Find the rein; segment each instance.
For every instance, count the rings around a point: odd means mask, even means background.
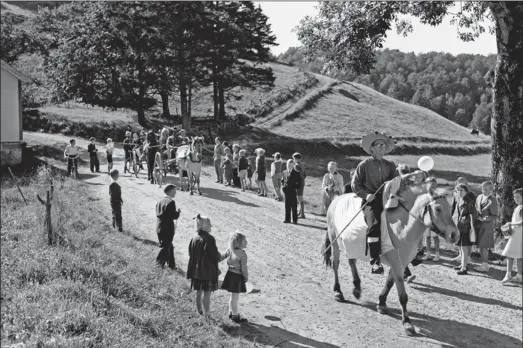
[[[422,217],[424,217],[428,210],[431,220],[431,225],[429,226],[425,225],[425,223],[418,217],[417,217],[413,214],[406,208],[402,202],[398,202],[400,206],[408,212],[408,214],[414,218],[427,228],[432,229],[438,234],[440,235],[444,235],[444,233],[436,226],[434,222],[434,218],[432,210],[429,206],[430,202],[425,205]],[[435,198],[430,201],[434,201],[437,199],[442,198],[444,198],[439,196]]]

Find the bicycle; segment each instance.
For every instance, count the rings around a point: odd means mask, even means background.
[[[69,160],[69,158],[72,162],[71,167],[71,176],[73,179],[77,179],[78,175],[77,160],[77,159],[79,156],[79,154],[75,154],[77,155],[68,155],[64,156]]]

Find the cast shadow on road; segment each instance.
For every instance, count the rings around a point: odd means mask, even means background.
[[[271,346],[281,348],[340,348],[339,346],[307,338],[286,330],[278,326],[273,325],[267,326],[255,323],[249,323],[239,326],[231,326],[233,325],[222,324],[221,327],[227,334],[233,337],[240,337],[251,342],[260,343]]]
[[[438,293],[447,296],[460,299],[466,301],[484,304],[488,305],[499,306],[508,309],[517,310],[521,310],[521,307],[502,301],[496,299],[486,298],[464,293],[457,291],[436,286],[427,284],[422,284],[414,282],[412,288],[425,293]]]
[[[207,187],[202,189],[201,187],[202,195],[208,198],[223,201],[234,203],[245,206],[250,207],[259,207],[258,205],[251,203],[243,201],[235,197],[240,193],[236,192],[227,190],[221,190]]]
[[[420,339],[420,346],[423,346],[423,338],[437,341],[444,348],[468,347],[483,348],[499,347],[508,348],[521,348],[522,341],[510,336],[482,327],[452,320],[448,320],[434,317],[427,315],[409,311],[409,315],[414,326],[415,326],[417,334],[413,339]],[[398,330],[402,332],[401,323],[401,310],[398,308],[389,308],[385,315],[397,319]],[[371,302],[359,303],[346,301],[346,303],[363,307],[369,309],[379,315],[376,310],[376,304]]]
[[[132,236],[134,240],[142,243],[146,245],[151,245],[156,247],[160,244],[159,243],[158,241],[154,241],[147,239],[143,239],[133,235],[134,236]]]
[[[308,228],[324,231],[328,229],[325,227],[318,226],[306,224],[300,222],[300,220],[299,220],[297,225],[300,226],[302,226]]]

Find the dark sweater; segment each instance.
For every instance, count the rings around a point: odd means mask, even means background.
[[[293,169],[290,173],[286,170],[283,172],[282,185],[283,191],[285,194],[294,193],[301,187],[302,182],[302,178],[301,173]]]
[[[88,146],[87,150],[88,150],[90,156],[96,156],[97,154],[97,152],[96,145],[91,143]]]
[[[179,215],[174,200],[168,197],[164,197],[158,202],[156,206],[157,226],[157,233],[161,236],[174,236],[174,220],[178,219]]]
[[[249,163],[247,158],[245,157],[240,157],[239,162],[238,170],[240,171],[243,170],[247,170],[249,166]]]
[[[119,204],[123,203],[122,197],[121,194],[121,188],[119,184],[115,182],[112,182],[109,187],[110,203],[113,204]]]
[[[219,272],[218,271],[218,264],[221,256],[217,248],[215,238],[205,231],[199,231],[197,236],[193,237],[189,245],[188,252],[189,250],[189,259],[187,271],[187,279],[209,280],[213,281],[218,279]]]

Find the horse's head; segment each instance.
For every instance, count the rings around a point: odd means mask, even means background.
[[[192,151],[196,154],[197,154],[201,155],[203,151],[204,145],[204,141],[203,137],[194,137],[193,136],[191,146],[192,144]]]
[[[451,208],[447,198],[448,196],[447,192],[443,190],[437,190],[428,193],[427,197],[430,199],[427,200],[421,213],[421,219],[423,223],[438,235],[443,238],[449,243],[456,243],[459,237],[459,232],[455,223],[452,217]]]

